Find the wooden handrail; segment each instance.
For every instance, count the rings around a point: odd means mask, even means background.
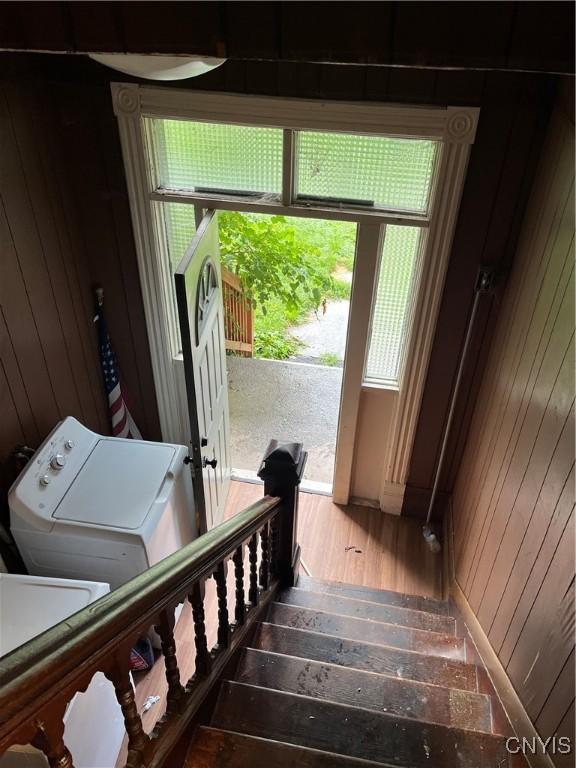
[[[74,764],[63,743],[61,720],[68,702],[76,692],[85,689],[96,671],[102,671],[113,682],[124,713],[129,739],[129,766],[161,765],[148,737],[142,729],[129,678],[128,658],[131,646],[143,631],[155,624],[164,630],[167,649],[173,644],[169,615],[174,606],[193,593],[206,578],[219,573],[220,604],[219,620],[225,615],[226,586],[222,580],[222,565],[265,528],[265,552],[268,557],[268,539],[270,522],[287,511],[280,497],[265,497],[128,582],[14,651],[0,660],[0,753],[13,744],[31,742],[45,751],[51,765],[69,768]],[[176,700],[182,690],[174,655],[170,683]],[[192,602],[196,630],[202,632],[203,608]],[[158,752],[167,755],[172,744],[162,744]],[[174,735],[181,730],[181,724],[172,730]],[[226,629],[219,625],[219,637]]]

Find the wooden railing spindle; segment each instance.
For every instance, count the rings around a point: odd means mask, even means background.
[[[264,526],[261,532],[261,551],[260,580],[260,585],[263,590],[267,590],[269,588],[270,580],[270,532],[269,521]]]
[[[254,533],[249,542],[250,581],[249,592],[249,600],[252,606],[257,606],[259,601],[258,578],[257,568],[258,558],[258,534]]]
[[[34,747],[38,749],[46,756],[50,768],[74,768],[72,756],[65,744],[63,739],[64,729],[63,717],[52,717],[49,722],[42,720],[38,720],[35,724],[37,729],[34,737],[31,742]]]
[[[235,551],[233,557],[235,576],[235,596],[236,600],[235,609],[235,621],[238,626],[244,624],[246,612],[244,578],[244,548],[242,544]]]
[[[218,623],[217,640],[219,648],[224,648],[229,646],[231,633],[229,618],[227,599],[227,585],[226,581],[227,569],[227,563],[224,561],[218,565],[214,575],[217,592],[218,614]]]
[[[117,699],[123,713],[126,731],[128,736],[128,744],[129,756],[128,765],[140,765],[141,761],[130,756],[130,752],[134,752],[138,755],[142,754],[149,742],[149,738],[144,729],[135,701],[135,694],[130,675],[129,660],[129,650],[126,650],[126,659],[116,663],[113,668],[105,673],[114,686]]]
[[[173,610],[166,609],[161,612],[159,621],[155,628],[161,640],[161,647],[165,663],[165,674],[168,685],[167,698],[167,711],[170,713],[177,711],[181,700],[184,693],[184,689],[180,681],[180,673],[176,653],[176,645],[173,632],[175,623],[174,614]]]
[[[278,563],[279,541],[279,527],[278,518],[274,517],[271,522],[270,526],[271,530],[270,541],[270,570],[272,578],[275,578],[278,574]]]
[[[195,665],[196,675],[203,677],[209,675],[211,670],[211,657],[208,649],[205,622],[204,601],[203,586],[197,581],[193,586],[189,596],[192,609],[195,637],[196,656],[195,661]]]

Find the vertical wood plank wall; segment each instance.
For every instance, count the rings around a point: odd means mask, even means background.
[[[553,114],[541,162],[523,225],[514,267],[508,285],[455,487],[453,499],[454,546],[456,578],[540,734],[545,738],[559,732],[574,738],[574,260],[574,125],[559,106]],[[559,755],[557,765],[569,765]]]
[[[0,485],[6,488],[12,477],[6,458],[18,442],[35,447],[64,415],[73,415],[89,427],[106,434],[109,430],[106,401],[100,371],[94,327],[93,284],[104,286],[109,328],[131,400],[132,413],[145,436],[160,437],[139,284],[115,121],[107,120],[109,94],[106,85],[83,96],[79,87],[0,83],[0,471]]]

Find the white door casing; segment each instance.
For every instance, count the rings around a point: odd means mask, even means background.
[[[420,226],[428,230],[412,301],[410,325],[406,343],[406,351],[385,452],[381,462],[380,508],[392,512],[400,512],[411,452],[454,229],[470,151],[475,138],[480,109],[473,107],[438,107],[369,103],[355,103],[202,92],[125,83],[112,83],[112,96],[121,138],[162,434],[165,441],[182,442],[187,409],[180,396],[183,391],[182,361],[175,328],[173,285],[158,209],[164,201],[186,203],[201,208],[216,208],[344,220],[364,224]],[[426,215],[407,215],[385,210],[370,211],[300,204],[295,194],[293,168],[294,130],[323,130],[430,139],[441,143],[431,208]],[[151,136],[144,117],[198,120],[258,126],[272,126],[284,128],[284,157],[282,195],[277,201],[269,196],[247,199],[240,196],[205,196],[185,190],[176,192],[160,189],[155,178]],[[354,354],[355,363],[349,371],[344,370],[345,387],[338,444],[340,475],[334,479],[339,503],[349,502],[355,443],[359,405],[363,387],[363,368]],[[368,339],[353,331],[366,325],[363,317],[349,329],[348,344],[367,344]],[[374,271],[374,258],[364,259],[359,247],[354,270]],[[353,277],[363,284],[367,275]],[[367,243],[376,241],[375,237],[361,238]]]
[[[218,216],[217,211],[209,211],[204,217],[174,276],[182,346],[182,351],[190,427],[191,459],[196,504],[200,519],[200,532],[204,532],[222,521],[231,472],[230,462],[228,394],[219,247]]]

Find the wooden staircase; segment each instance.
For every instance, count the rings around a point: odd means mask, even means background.
[[[197,726],[191,735],[184,768],[247,768],[253,766],[308,768],[368,766],[404,766],[412,768],[498,768],[523,765],[505,751],[508,724],[502,716],[499,702],[487,686],[485,671],[470,658],[471,650],[468,638],[457,635],[457,622],[448,612],[448,603],[423,597],[320,581],[301,576],[296,587],[281,592],[269,606],[247,647],[243,648],[236,669],[222,681],[207,725]]]

